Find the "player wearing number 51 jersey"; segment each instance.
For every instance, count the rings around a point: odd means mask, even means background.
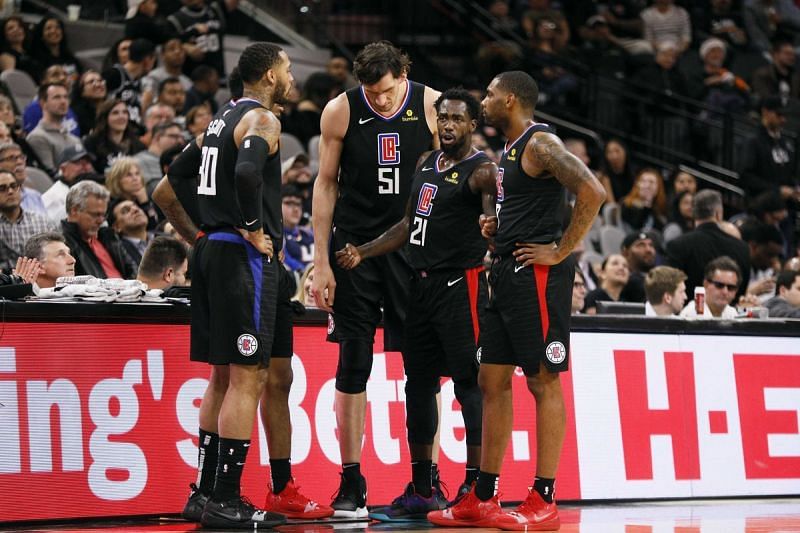
[[[339,362],[336,379],[336,409],[343,474],[340,490],[333,504],[335,516],[366,517],[366,483],[360,472],[360,461],[366,409],[366,385],[371,370],[374,335],[383,309],[385,349],[395,351],[401,348],[402,325],[411,271],[405,258],[400,251],[365,261],[358,270],[348,271],[338,268],[329,251],[341,249],[347,242],[359,244],[372,240],[401,219],[408,199],[414,166],[421,154],[431,147],[436,126],[436,114],[433,104],[439,93],[407,79],[410,62],[407,56],[388,42],[371,43],[359,52],[354,62],[354,73],[361,85],[339,96],[327,104],[321,117],[320,167],[314,188],[313,202],[315,249],[313,292],[320,308],[332,313],[330,339],[339,343]]]

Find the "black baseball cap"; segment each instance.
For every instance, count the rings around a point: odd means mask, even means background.
[[[68,145],[60,154],[57,164],[59,166],[67,162],[74,162],[87,156],[91,160],[95,159],[93,155],[87,151],[82,144],[78,143],[79,144]]]

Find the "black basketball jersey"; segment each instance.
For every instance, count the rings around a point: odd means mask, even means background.
[[[350,113],[350,119],[345,137],[340,161],[339,196],[334,215],[334,225],[350,233],[367,237],[377,236],[403,218],[416,164],[420,155],[431,148],[432,136],[427,123],[424,107],[425,86],[408,80],[405,101],[391,117],[383,117],[368,104],[361,86],[347,91]]]
[[[129,114],[129,120],[137,124],[143,124],[141,113],[141,97],[142,93],[141,78],[133,80],[121,64],[117,64],[112,67],[119,72],[121,82],[119,86],[109,94],[109,97],[118,99],[126,104]]]
[[[225,10],[219,2],[214,1],[198,10],[185,6],[166,18],[175,28],[180,37],[186,40],[190,40],[201,50],[205,53],[204,58],[196,62],[187,56],[184,72],[188,74],[197,66],[201,64],[208,65],[216,69],[221,78],[226,78],[226,72],[224,67],[223,38],[226,28]],[[209,27],[207,33],[200,33],[196,26],[201,24],[205,24]]]
[[[487,249],[487,243],[481,235],[478,219],[482,212],[481,194],[472,192],[467,181],[473,171],[480,165],[491,160],[481,151],[444,171],[439,171],[442,151],[434,151],[425,160],[415,175],[410,196],[412,205],[407,253],[410,264],[416,270],[468,269],[480,265]]]
[[[260,102],[249,98],[242,98],[223,107],[214,117],[205,132],[202,148],[202,161],[200,169],[200,181],[197,189],[199,218],[201,228],[207,231],[218,229],[238,227],[242,226],[242,215],[237,196],[234,177],[238,151],[234,137],[234,131],[238,123],[247,112],[255,108],[263,107]],[[262,173],[262,219],[264,232],[272,238],[275,252],[280,250],[282,239],[282,213],[280,192],[281,182],[280,150],[268,158]]]
[[[497,200],[496,207],[498,219],[498,227],[495,239],[495,255],[505,255],[511,253],[518,242],[535,243],[547,243],[559,240],[562,233],[562,221],[566,196],[564,187],[552,174],[544,174],[534,177],[527,175],[522,168],[522,154],[531,136],[537,132],[554,132],[551,128],[544,124],[533,124],[512,144],[506,147],[499,164],[499,171],[497,177]]]

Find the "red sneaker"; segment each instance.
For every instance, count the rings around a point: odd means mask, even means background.
[[[530,531],[557,530],[561,527],[556,502],[548,503],[543,500],[540,494],[533,489],[529,489],[529,494],[525,501],[518,506],[516,510],[504,514],[496,518],[494,525],[504,530],[521,531]]]
[[[475,494],[474,485],[472,489],[454,505],[443,510],[432,511],[427,514],[427,519],[435,525],[450,527],[498,527],[495,520],[503,513],[497,495],[486,501],[480,500]]]
[[[285,515],[289,518],[300,519],[320,519],[332,516],[334,511],[331,507],[314,502],[299,492],[299,487],[296,486],[293,479],[291,478],[283,490],[277,494],[273,493],[271,484],[268,487],[268,491],[265,502],[264,509]]]

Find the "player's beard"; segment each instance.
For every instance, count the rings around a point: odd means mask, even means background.
[[[469,136],[464,136],[459,140],[449,145],[444,144],[440,142],[442,152],[449,157],[454,156],[461,152],[468,142]]]
[[[273,103],[275,104],[284,105],[289,103],[289,96],[291,87],[286,83],[281,80],[276,82],[276,83],[273,95]]]

